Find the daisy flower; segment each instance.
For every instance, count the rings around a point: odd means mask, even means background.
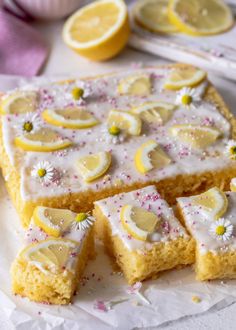
[[[25,117],[20,121],[19,128],[23,133],[34,133],[38,130],[39,130],[42,124],[42,123],[41,119],[39,115],[34,113],[27,113]]]
[[[220,240],[226,241],[230,239],[233,233],[233,226],[229,220],[222,218],[217,221],[214,221],[210,227],[210,233],[215,237]]]
[[[226,146],[226,153],[229,157],[230,159],[235,160],[236,160],[236,142],[235,140],[232,140],[228,141],[228,142]]]
[[[181,105],[187,108],[189,108],[194,107],[194,103],[200,101],[201,97],[199,96],[201,96],[200,92],[196,89],[191,88],[187,87],[184,87],[178,92],[176,98],[176,102],[174,102],[178,105]]]
[[[78,213],[75,218],[75,219],[72,224],[72,228],[75,230],[83,230],[83,231],[87,229],[91,226],[92,226],[95,220],[95,218],[89,214],[87,213]]]
[[[32,171],[31,172],[31,176],[39,179],[44,183],[49,183],[52,181],[54,174],[54,169],[52,165],[47,161],[43,161],[34,166]]]
[[[82,81],[77,81],[74,87],[72,88],[71,92],[73,99],[79,102],[80,103],[86,99],[90,94],[91,96],[91,88],[89,84]]]
[[[118,127],[116,126],[112,126],[104,130],[104,137],[106,142],[109,143],[118,144],[123,143],[126,137],[126,136],[125,132]]]

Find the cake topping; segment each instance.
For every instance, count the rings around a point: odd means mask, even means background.
[[[121,80],[120,81],[118,87],[118,91],[122,96],[122,94],[126,94],[140,96],[146,96],[150,94],[151,92],[151,83],[150,76],[146,74],[136,74],[138,75],[129,76]]]
[[[235,140],[232,140],[228,141],[228,142],[226,146],[226,152],[230,159],[235,160],[236,160],[236,142]]]
[[[226,219],[220,218],[220,219],[212,223],[210,227],[209,232],[216,238],[220,240],[226,241],[230,239],[232,237],[233,231],[233,226],[230,221]]]
[[[125,111],[113,110],[112,109],[109,113],[108,118],[108,127],[110,128],[113,126],[125,131],[129,134],[132,135],[140,135],[142,123],[140,118],[136,115]]]
[[[160,220],[159,219],[156,214],[139,207],[135,207],[131,205],[126,205],[122,207],[120,215],[121,221],[123,226],[128,233],[133,237],[139,240],[141,240],[145,241],[148,239],[148,235],[154,232],[157,228],[157,226]]]
[[[164,167],[168,165],[171,161],[171,160],[167,154],[163,151],[156,141],[152,140],[149,140],[141,145],[136,152],[135,157],[135,165],[137,169],[139,172],[144,174],[154,168],[159,169]]]
[[[110,127],[109,128],[104,130],[104,134],[105,140],[107,143],[111,143],[116,144],[123,143],[126,137],[125,131],[121,129],[117,126],[114,125]]]
[[[34,133],[40,129],[42,125],[42,123],[39,115],[35,113],[27,113],[26,115],[21,121],[19,125],[19,130],[20,128],[21,133]]]
[[[77,129],[88,128],[98,124],[98,122],[94,116],[84,108],[80,107],[67,107],[69,108],[61,109],[49,109],[45,110],[42,114],[43,119],[50,124],[61,127],[63,127],[71,129]]]
[[[40,162],[34,166],[32,171],[31,172],[32,177],[34,177],[40,179],[41,182],[47,184],[51,182],[53,178],[54,174],[54,169],[52,165],[47,161],[44,161]]]
[[[108,152],[98,152],[98,153],[85,156],[80,158],[77,162],[77,167],[79,172],[83,178],[86,182],[90,182],[100,177],[107,172],[107,171],[111,164],[111,154]]]
[[[232,192],[236,192],[236,178],[233,178],[230,183],[230,189]]]
[[[193,203],[199,205],[202,209],[203,211],[207,212],[207,214],[215,219],[217,219],[221,217],[226,211],[228,207],[228,200],[224,192],[219,189],[220,188],[214,187],[203,193],[199,195],[192,197],[193,201]]]
[[[172,136],[176,137],[181,141],[188,144],[193,147],[202,149],[207,147],[212,144],[221,136],[221,132],[216,128],[211,127],[207,126],[203,126],[190,124],[184,124],[180,125],[174,125],[169,129]]]
[[[171,117],[173,113],[173,111],[175,107],[174,105],[166,102],[158,101],[154,101],[156,102],[146,102],[139,106],[132,109],[132,112],[139,115],[141,119],[150,124],[163,124],[167,122]]]
[[[71,93],[74,100],[78,102],[76,103],[82,103],[91,93],[91,88],[90,90],[89,85],[82,81],[77,81],[75,86],[72,88]]]
[[[58,273],[62,273],[66,270],[74,272],[74,266],[76,259],[78,248],[78,243],[71,240],[65,239],[58,239],[48,239],[35,244],[28,245],[21,253],[20,256],[24,258],[31,264],[46,274],[51,273],[57,274]]]
[[[3,114],[15,114],[17,115],[35,111],[37,107],[38,103],[38,96],[36,92],[30,91],[24,91],[20,92],[17,92],[10,95],[4,98],[3,99],[0,106],[0,112]]]
[[[181,105],[188,109],[193,108],[195,108],[195,103],[199,101],[200,101],[200,95],[201,95],[199,90],[187,87],[183,87],[177,94],[176,99],[176,103],[177,105]]]
[[[171,71],[164,84],[164,88],[167,89],[174,90],[178,90],[184,87],[191,87],[196,86],[202,82],[206,77],[206,73],[202,70],[192,67],[188,67],[184,68],[176,68]]]
[[[33,133],[28,133],[24,135],[18,136],[15,138],[15,142],[16,146],[26,151],[28,151],[49,152],[66,148],[72,145],[72,142],[68,139],[61,136],[55,131],[51,129],[47,128],[43,128]]]
[[[95,220],[95,218],[89,214],[87,213],[78,213],[75,218],[72,224],[72,228],[76,230],[85,230],[92,226]]]

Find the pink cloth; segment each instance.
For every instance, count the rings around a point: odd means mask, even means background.
[[[36,75],[42,67],[47,57],[48,51],[48,47],[39,33],[27,24],[3,10],[0,9],[0,74],[6,74],[30,76]]]

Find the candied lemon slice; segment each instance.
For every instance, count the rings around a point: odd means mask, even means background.
[[[196,36],[218,34],[223,32],[229,29],[234,23],[234,19],[230,9],[224,2],[225,1],[217,0],[170,0],[168,10],[168,15],[171,22],[181,31],[187,34]]]
[[[150,76],[145,74],[137,74],[139,75],[134,75],[126,77],[120,80],[118,87],[118,91],[121,95],[126,94],[131,95],[142,96],[146,96],[150,94],[151,92],[151,83]]]
[[[35,111],[37,107],[38,103],[38,94],[35,92],[27,91],[23,91],[25,92],[17,92],[8,96],[8,97],[3,98],[0,105],[0,113],[3,114],[24,114],[26,113]]]
[[[148,102],[144,103],[141,105],[132,109],[132,112],[140,116],[142,120],[146,121],[147,123],[162,124],[166,123],[171,117],[173,113],[175,106],[172,104],[164,102],[160,102],[159,101],[155,102]]]
[[[155,140],[149,140],[141,145],[137,150],[135,156],[135,165],[137,169],[139,172],[144,174],[151,170],[155,168],[158,169],[162,168],[168,165],[171,161],[167,154],[163,151]]]
[[[26,151],[45,152],[49,152],[58,150],[66,148],[72,145],[72,143],[69,139],[65,138],[63,138],[56,132],[52,130],[47,128],[44,128],[39,130],[34,133],[28,133],[24,135],[19,136],[15,138],[15,144],[20,148]]]
[[[55,238],[53,239],[48,239],[37,243],[31,244],[21,251],[20,256],[40,270],[43,271],[55,273],[64,273],[65,269],[69,271],[74,272],[74,267],[77,259],[76,257],[78,250],[78,244],[74,241],[66,239],[59,239]]]
[[[122,130],[124,130],[131,135],[140,135],[141,131],[142,124],[141,119],[137,115],[124,111],[115,110],[111,110],[109,113],[108,118],[108,126],[111,127],[115,126]]]
[[[56,237],[62,236],[61,235],[75,219],[76,213],[66,209],[62,209],[50,208],[41,206],[37,206],[34,210],[32,219],[35,224],[36,225],[45,231],[48,235]]]
[[[155,230],[159,221],[159,219],[156,214],[155,214],[144,209],[139,207],[135,207],[131,205],[126,205],[122,207],[120,215],[121,222],[125,230],[133,237],[139,240],[143,240],[143,241],[147,240],[149,234],[153,233]]]
[[[164,84],[164,88],[167,89],[174,90],[178,90],[184,87],[192,87],[196,86],[202,82],[206,77],[206,72],[202,70],[192,67],[188,66],[190,67],[182,68],[178,68],[172,69],[166,80]]]
[[[169,0],[140,0],[142,1],[137,1],[135,5],[133,10],[135,19],[138,24],[147,29],[153,32],[162,33],[174,33],[178,31],[177,27],[169,21],[168,12],[168,6]]]
[[[102,0],[98,1],[93,1],[90,5],[84,6],[73,14],[66,22],[63,29],[63,38],[66,44],[81,55],[93,60],[104,60],[112,57],[119,53],[128,41],[130,31],[128,15],[128,11],[124,1],[118,0]]]
[[[212,144],[221,136],[221,132],[216,128],[213,128],[208,126],[204,126],[187,124],[182,124],[184,125],[175,125],[169,128],[171,135],[175,137],[176,137],[181,141],[190,145],[195,148],[205,148]]]
[[[90,182],[102,176],[109,168],[111,164],[111,154],[108,152],[99,152],[97,153],[82,157],[77,161],[77,166],[80,173],[83,178],[86,182]]]
[[[83,108],[71,107],[70,108],[62,109],[49,109],[45,110],[42,114],[43,119],[50,124],[57,126],[73,129],[78,129],[91,127],[97,124],[98,122],[94,116]]]
[[[232,192],[236,192],[236,178],[233,178],[230,183],[230,189]]]
[[[209,213],[214,219],[218,219],[223,216],[226,211],[228,207],[228,200],[224,192],[219,189],[220,188],[214,187],[203,193],[199,195],[192,197],[194,204],[200,205],[203,209]]]

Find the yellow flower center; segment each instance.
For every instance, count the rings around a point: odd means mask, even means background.
[[[181,100],[184,105],[188,105],[192,103],[192,96],[188,95],[183,95]]]
[[[86,218],[87,220],[88,215],[85,213],[78,213],[75,218],[76,223],[77,222],[81,222],[85,220]]]
[[[119,127],[115,126],[111,126],[108,130],[111,135],[118,136],[119,135],[121,131]]]
[[[23,130],[27,132],[31,132],[33,128],[33,126],[32,122],[28,121],[29,122],[25,122],[23,126]]]
[[[40,170],[39,168],[37,172],[39,177],[41,178],[45,176],[47,172],[44,168],[40,168]]]
[[[232,155],[236,155],[236,146],[232,146],[230,149],[230,154]]]
[[[75,100],[78,100],[83,97],[84,93],[84,90],[83,89],[78,87],[74,87],[72,90],[72,95]]]
[[[226,231],[226,228],[222,225],[221,225],[217,227],[216,230],[216,234],[220,236],[224,235]]]

